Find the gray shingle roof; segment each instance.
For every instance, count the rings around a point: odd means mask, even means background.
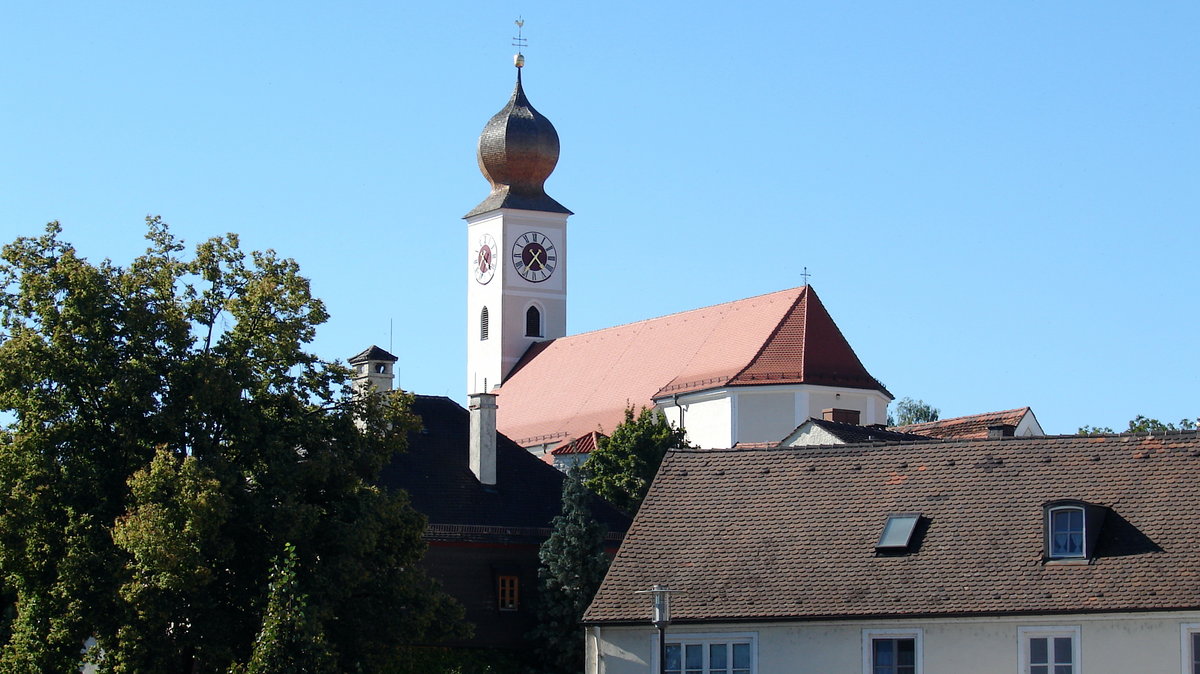
[[[676,450],[669,453],[600,591],[584,617],[587,622],[645,622],[648,612],[646,596],[633,593],[659,582],[681,591],[672,598],[674,616],[679,622],[980,615],[1200,608],[1200,573],[1196,573],[1200,527],[1200,435],[1190,432],[1164,435],[1074,436],[739,450]],[[1109,507],[1094,563],[1083,565],[1046,564],[1043,559],[1043,504],[1068,497]],[[881,556],[874,549],[888,513],[921,512],[928,524],[911,554]]]

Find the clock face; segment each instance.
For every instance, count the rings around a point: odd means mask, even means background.
[[[544,281],[552,275],[556,267],[557,261],[557,253],[554,245],[549,238],[539,232],[526,232],[517,238],[512,249],[512,257],[514,266],[517,272],[522,278],[535,283]]]
[[[497,252],[497,247],[495,241],[491,235],[485,234],[479,240],[478,248],[472,261],[472,266],[476,281],[481,284],[486,284],[494,277]]]

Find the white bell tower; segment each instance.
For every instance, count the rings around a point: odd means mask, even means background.
[[[478,166],[491,185],[490,196],[464,216],[468,225],[467,394],[487,393],[499,385],[533,343],[566,335],[567,250],[566,221],[571,212],[545,193],[543,184],[553,171],[559,155],[559,140],[552,123],[533,108],[523,91],[521,75],[525,57],[516,54],[517,83],[509,103],[485,125],[478,142]]]

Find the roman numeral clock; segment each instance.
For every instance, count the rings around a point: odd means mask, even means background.
[[[535,283],[539,283],[549,278],[556,268],[558,259],[557,252],[550,238],[540,233],[532,231],[520,235],[514,243],[512,250],[512,259],[514,267],[519,275],[526,280]]]

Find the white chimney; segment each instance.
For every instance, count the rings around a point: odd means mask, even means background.
[[[352,382],[355,392],[362,394],[367,393],[387,392],[393,389],[393,364],[398,361],[397,357],[374,345],[350,358],[349,362],[353,369]]]
[[[495,485],[497,481],[496,474],[496,454],[497,436],[496,425],[497,395],[490,393],[475,393],[469,395],[470,427],[470,452],[469,456],[470,468],[482,485]]]

